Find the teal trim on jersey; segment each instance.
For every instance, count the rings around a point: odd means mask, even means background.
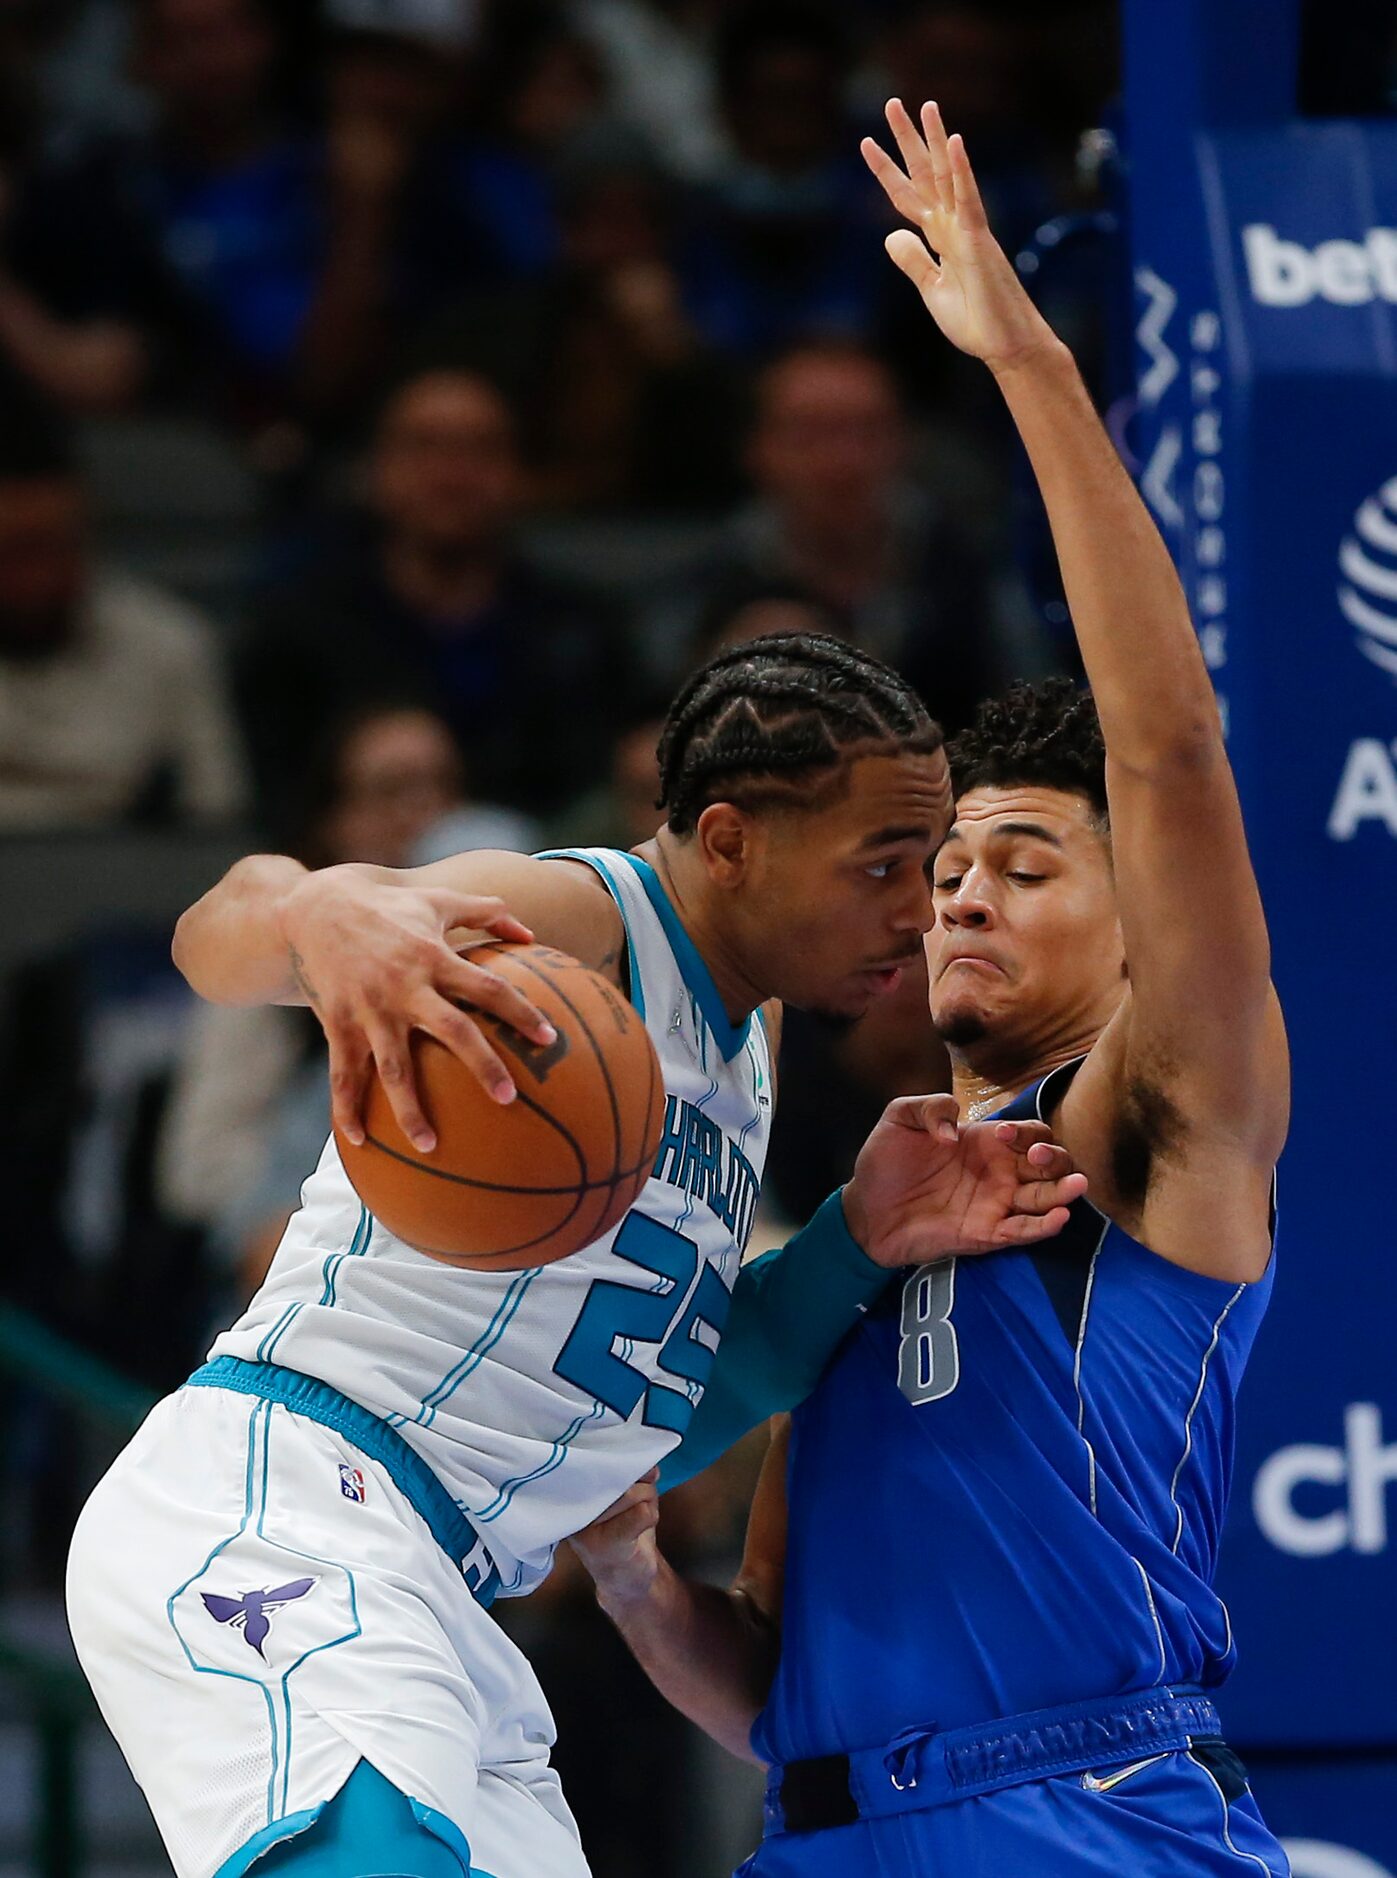
[[[896,1275],[870,1261],[849,1232],[838,1190],[821,1205],[808,1224],[785,1245],[743,1265],[735,1281],[730,1311],[705,1391],[680,1445],[661,1463],[660,1486],[663,1492],[700,1472],[763,1420],[794,1407],[810,1394],[843,1338]]]
[[[327,1255],[323,1268],[324,1287],[319,1301],[322,1306],[333,1308],[337,1302],[337,1283],[339,1270],[346,1259],[364,1255],[372,1236],[373,1220],[366,1207],[361,1204],[360,1216],[349,1246],[346,1250]],[[276,1336],[268,1348],[258,1350],[260,1360],[270,1360],[280,1336]]]
[[[212,1878],[239,1878],[272,1849],[303,1834],[315,1824],[326,1808],[323,1803],[276,1821],[259,1831],[218,1867]],[[278,1866],[277,1870],[291,1870],[286,1866]]]
[[[643,984],[633,938],[621,893],[614,875],[598,850],[567,848],[542,851],[533,857],[539,859],[572,859],[586,864],[603,878],[622,918],[627,952],[629,1000],[644,1023],[645,1018],[645,1002]]]
[[[305,1651],[272,1680],[199,1661],[176,1620],[175,1607],[180,1598],[247,1529],[251,1519],[254,1497],[259,1497],[255,1533],[266,1539],[264,1530],[269,1480],[269,1449],[273,1402],[263,1399],[256,1404],[249,1419],[244,1512],[237,1530],[215,1546],[199,1569],[167,1598],[167,1618],[192,1669],[198,1674],[210,1674],[251,1683],[260,1688],[267,1704],[270,1741],[267,1816],[269,1828],[277,1817],[277,1786],[280,1779],[282,1809],[288,1803],[292,1716],[289,1694],[289,1679],[309,1657],[362,1635],[353,1571],[342,1565],[273,1540],[268,1542],[291,1557],[343,1573],[347,1584],[352,1628]],[[279,1686],[286,1732],[280,1732],[274,1688]],[[254,1487],[254,1476],[258,1471],[257,1422],[261,1416],[260,1487]]]
[[[361,1759],[332,1799],[312,1809],[284,1817],[260,1831],[221,1866],[213,1878],[239,1878],[251,1868],[254,1878],[345,1878],[346,1873],[384,1875],[411,1873],[414,1878],[477,1878],[466,1837],[459,1827],[442,1813],[407,1796],[369,1762]]]
[[[435,1418],[438,1407],[454,1393],[499,1341],[518,1309],[527,1291],[544,1267],[534,1267],[519,1273],[513,1278],[487,1326],[461,1360],[423,1399],[421,1407],[411,1419],[411,1423],[429,1426]],[[395,1413],[385,1424],[393,1429],[408,1424],[409,1418]]]
[[[258,1522],[265,1513],[266,1477],[266,1423],[270,1418],[270,1404],[259,1403],[251,1413],[248,1424],[244,1511],[238,1528],[214,1546],[200,1568],[170,1594],[166,1606],[167,1619],[192,1669],[198,1674],[208,1674],[246,1682],[260,1688],[267,1704],[270,1745],[271,1770],[268,1783],[267,1812],[270,1821],[274,1811],[276,1777],[279,1764],[278,1722],[271,1689],[262,1679],[198,1661],[179,1629],[174,1612],[175,1604],[188,1588],[206,1573],[216,1558],[245,1531],[251,1518],[255,1492],[254,1479],[256,1471],[258,1417],[263,1416],[262,1469],[262,1510]]]
[[[696,999],[708,1027],[718,1044],[725,1061],[730,1062],[746,1045],[751,1019],[746,1017],[738,1027],[729,1019],[707,967],[652,867],[639,856],[627,855],[626,860],[635,872],[661,922],[687,987]]]
[[[604,1403],[598,1400],[586,1414],[578,1416],[552,1445],[549,1457],[529,1473],[507,1480],[486,1507],[473,1515],[484,1524],[501,1516],[511,1503],[517,1490],[551,1474],[565,1461],[571,1444],[584,1427],[597,1420],[606,1412]]]
[[[204,1365],[189,1378],[185,1386],[222,1388],[280,1405],[341,1435],[382,1467],[430,1530],[437,1543],[461,1572],[475,1600],[488,1609],[500,1587],[500,1575],[493,1561],[478,1583],[471,1583],[466,1570],[483,1570],[478,1557],[487,1551],[477,1533],[425,1460],[386,1422],[320,1380],[285,1368],[223,1355]]]

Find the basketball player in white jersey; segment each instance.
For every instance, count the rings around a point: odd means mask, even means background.
[[[392,1238],[361,1206],[329,1141],[259,1293],[187,1386],[158,1406],[87,1504],[72,1542],[68,1611],[82,1663],[155,1814],[180,1878],[440,1878],[582,1878],[586,1864],[547,1758],[552,1726],[532,1671],[486,1613],[494,1596],[526,1593],[547,1573],[554,1548],[669,1454],[688,1473],[815,1379],[770,1380],[790,1314],[803,1317],[802,1347],[830,1350],[892,1265],[1048,1237],[1085,1185],[1036,1123],[956,1129],[949,1097],[896,1103],[863,1150],[853,1179],[788,1247],[738,1272],[755,1212],[772,1109],[779,999],[850,1021],[895,983],[933,917],[925,870],[948,825],[952,797],[940,733],[913,692],[889,669],[832,639],[773,638],[720,655],[679,693],[660,744],[666,827],[636,854],[584,849],[541,858],[475,853],[408,874],[350,866],[311,875],[274,856],[242,862],[180,922],[175,955],[196,990],[221,1002],[309,1001],[329,1034],[336,1117],[353,1137],[372,1059],[410,1136],[431,1146],[409,1067],[413,1026],[443,1038],[506,1101],[509,1073],[458,1000],[546,1041],[540,1014],[456,950],[462,928],[546,941],[608,974],[640,1011],[661,1059],[668,1110],[652,1177],[617,1230],[567,1260],[511,1273],[425,1255]]]

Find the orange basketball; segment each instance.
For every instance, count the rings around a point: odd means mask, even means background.
[[[539,944],[488,944],[472,949],[471,959],[510,979],[555,1027],[558,1039],[548,1047],[532,1043],[484,1012],[471,1013],[512,1072],[518,1092],[512,1104],[495,1103],[465,1065],[434,1038],[414,1032],[412,1046],[418,1090],[438,1141],[430,1155],[418,1152],[398,1127],[379,1078],[373,1077],[364,1110],[365,1143],[356,1149],[337,1132],[338,1150],[350,1179],[370,1212],[395,1236],[422,1250],[513,1270],[553,1262],[596,1240],[619,1222],[647,1180],[660,1142],[665,1098],[658,1059],[640,1016],[612,984],[574,958]]]

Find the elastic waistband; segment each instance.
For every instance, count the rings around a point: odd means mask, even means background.
[[[488,1609],[500,1588],[500,1574],[487,1547],[425,1460],[393,1429],[367,1409],[320,1380],[281,1366],[224,1356],[207,1363],[189,1377],[186,1386],[219,1388],[276,1402],[291,1412],[335,1431],[383,1468],[399,1491],[428,1526],[434,1539],[456,1566],[476,1601]]]
[[[883,1747],[772,1766],[767,1777],[765,1834],[819,1830],[869,1817],[926,1809],[1050,1775],[1094,1769],[1189,1747],[1196,1739],[1220,1739],[1220,1721],[1214,1705],[1195,1688],[1161,1687],[1143,1692],[1029,1712],[958,1730],[908,1729]]]

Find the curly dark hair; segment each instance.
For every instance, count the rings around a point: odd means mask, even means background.
[[[970,725],[952,740],[947,749],[957,796],[977,786],[1039,785],[1085,795],[1098,819],[1109,827],[1105,774],[1105,751],[1096,706],[1091,694],[1066,677],[1052,677],[1034,684],[1018,683],[1004,697],[983,702]]]
[[[717,800],[731,801],[751,811],[768,804],[791,807],[825,801],[821,782],[836,783],[855,755],[904,752],[932,753],[943,746],[943,734],[916,692],[900,675],[874,657],[835,637],[813,634],[770,634],[722,651],[693,673],[673,700],[659,740],[660,806],[668,811],[668,827],[676,834],[692,833],[703,810]]]

